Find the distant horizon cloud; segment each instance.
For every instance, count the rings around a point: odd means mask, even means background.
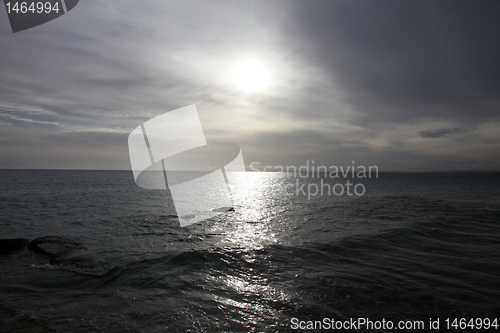
[[[453,127],[455,128],[441,128],[432,130],[428,130],[419,132],[419,136],[426,138],[437,138],[448,137],[454,135],[459,134],[464,132],[464,130],[465,129]]]

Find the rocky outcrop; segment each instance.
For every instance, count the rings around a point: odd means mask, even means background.
[[[85,250],[85,247],[78,243],[72,240],[57,236],[45,236],[34,239],[30,242],[28,247],[36,252],[50,256],[55,255],[71,250]]]
[[[31,318],[26,315],[0,305],[0,332],[7,332],[30,333],[55,333],[57,332],[45,326],[36,320]]]
[[[28,248],[38,253],[49,256],[51,259],[51,264],[57,264],[71,262],[92,262],[93,260],[88,254],[85,247],[75,241],[57,236],[43,236],[45,237],[40,237],[33,240],[29,243]]]
[[[213,212],[231,212],[235,211],[234,208],[235,207],[219,207],[221,208],[212,209]]]
[[[23,238],[19,238],[17,239],[0,239],[0,254],[2,255],[6,255],[18,250],[22,249],[28,245],[30,241],[27,239]]]

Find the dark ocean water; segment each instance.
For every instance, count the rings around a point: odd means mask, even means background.
[[[96,262],[91,267],[74,264],[50,265],[47,257],[25,250],[0,258],[0,302],[34,317],[62,332],[292,332],[292,319],[307,320],[366,318],[373,320],[421,320],[455,318],[500,318],[500,174],[482,173],[380,174],[378,178],[352,180],[365,185],[366,193],[362,196],[320,196],[284,195],[281,185],[296,182],[293,176],[280,173],[247,173],[241,175],[239,197],[235,197],[235,211],[182,229],[171,214],[176,214],[168,191],[140,189],[135,185],[131,172],[97,171],[42,171],[0,170],[0,238],[34,238],[47,235],[57,235],[75,240],[86,246]],[[301,184],[321,184],[319,178],[300,179]],[[330,184],[345,180],[323,179]],[[469,328],[454,331],[476,331]]]

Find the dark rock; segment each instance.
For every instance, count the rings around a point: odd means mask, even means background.
[[[29,243],[28,248],[38,253],[51,257],[51,264],[57,264],[71,262],[88,262],[93,260],[87,253],[85,247],[75,241],[57,236],[43,236],[45,237],[40,237],[33,240]]]
[[[178,215],[172,214],[168,214],[170,215],[161,215],[159,218],[160,221],[177,220],[178,219]]]
[[[67,252],[69,250],[84,250],[85,248],[80,244],[72,240],[64,238],[57,236],[43,236],[45,237],[40,237],[33,240],[29,243],[28,248],[33,250],[38,253],[51,256],[56,256],[63,252]]]
[[[55,333],[57,332],[45,326],[36,320],[31,318],[28,316],[11,309],[5,307],[0,304],[0,332],[32,333]]]
[[[220,207],[222,208],[212,209],[213,212],[223,212],[234,211],[234,208],[232,207]]]
[[[17,250],[19,250],[23,248],[28,245],[30,241],[28,239],[20,238],[18,239],[0,239],[0,254],[5,255],[9,254]]]

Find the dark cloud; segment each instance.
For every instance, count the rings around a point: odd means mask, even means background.
[[[453,135],[459,134],[464,132],[464,130],[460,128],[439,128],[441,129],[437,129],[424,131],[419,132],[419,135],[424,138],[438,138],[449,137]]]
[[[388,121],[405,122],[421,118],[445,119],[459,122],[478,121],[498,117],[500,101],[500,26],[498,22],[500,6],[496,1],[475,2],[463,0],[447,0],[439,1],[425,0],[401,1],[395,0],[379,1],[338,0],[334,1],[295,2],[294,29],[290,36],[302,49],[303,56],[318,63],[325,72],[349,95],[348,100],[359,112],[358,121],[366,125]]]

